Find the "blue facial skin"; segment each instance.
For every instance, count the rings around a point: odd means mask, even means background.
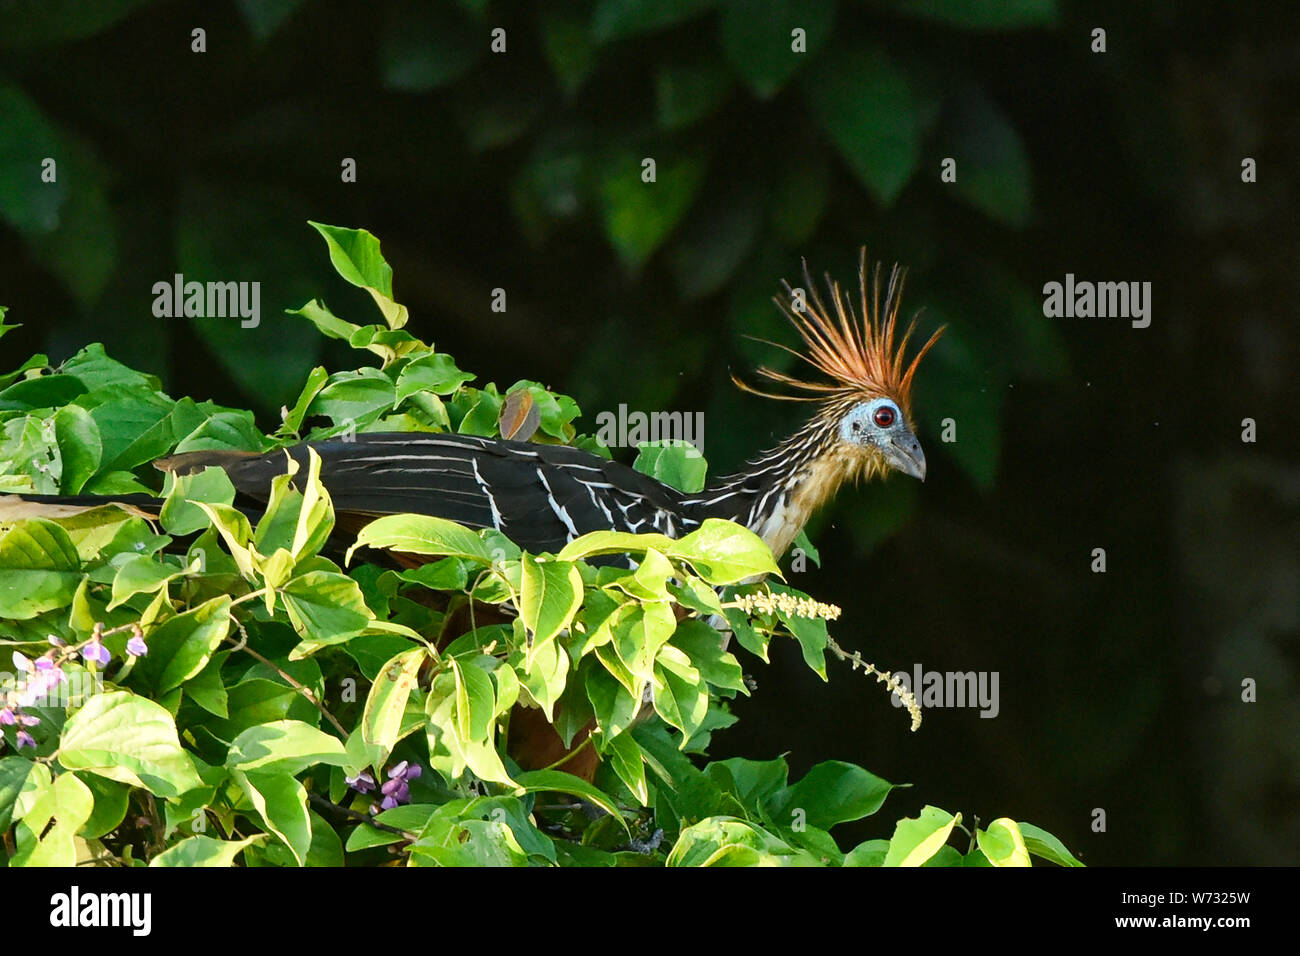
[[[926,459],[918,440],[908,427],[898,406],[892,399],[882,397],[856,405],[842,420],[840,431],[841,439],[848,443],[877,449],[892,469],[923,481],[926,474]]]

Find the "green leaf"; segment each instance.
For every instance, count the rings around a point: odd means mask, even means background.
[[[748,813],[755,819],[761,819],[770,797],[787,786],[788,768],[784,757],[766,761],[756,761],[743,758],[730,758],[726,760],[711,762],[705,769],[708,776],[722,790],[733,794]]]
[[[709,518],[696,530],[672,543],[666,550],[669,557],[686,561],[708,583],[716,585],[735,583],[756,575],[773,574],[780,576],[780,571],[767,545],[749,529],[729,521],[713,518]]]
[[[406,307],[394,302],[392,286],[392,270],[381,254],[379,240],[365,229],[350,229],[309,222],[324,238],[328,247],[331,261],[339,275],[350,283],[364,289],[371,294],[390,329],[398,329],[405,325],[408,315]]]
[[[361,725],[364,743],[390,751],[400,737],[402,721],[411,692],[415,689],[417,676],[427,656],[427,651],[422,647],[398,653],[386,663],[373,682],[365,704]]]
[[[476,378],[473,374],[461,371],[450,356],[443,354],[432,354],[415,360],[404,367],[397,380],[396,399],[399,403],[411,395],[420,392],[430,392],[440,395],[452,394],[463,384]]]
[[[877,867],[882,866],[889,849],[889,841],[882,839],[873,839],[860,844],[847,854],[846,854],[842,865],[846,867]]]
[[[91,815],[79,830],[79,836],[85,839],[97,839],[117,829],[123,822],[130,802],[131,788],[124,784],[93,774],[86,774],[82,781],[93,794],[94,806]]]
[[[352,554],[359,547],[384,548],[414,554],[462,557],[488,566],[493,562],[493,555],[480,536],[466,527],[445,519],[424,515],[403,514],[386,516],[370,523],[358,534],[356,543],[348,550],[346,560],[350,563]]]
[[[17,801],[35,764],[29,759],[13,755],[0,758],[0,832],[7,831],[12,821]]]
[[[611,767],[619,778],[643,806],[649,803],[649,795],[645,773],[643,752],[630,733],[620,733],[603,744],[603,754],[609,758]]]
[[[171,798],[203,784],[190,757],[181,749],[172,715],[159,704],[123,691],[113,691],[93,696],[67,720],[61,736],[59,762],[69,770],[87,770],[118,781],[145,788],[159,796]]]
[[[661,649],[671,637],[676,627],[676,619],[670,606],[662,603],[650,603],[632,607],[631,611],[621,616],[612,628],[613,644],[619,657],[635,681],[634,686],[629,687],[634,696],[640,696],[645,683],[655,679],[654,662]]]
[[[156,856],[149,863],[149,867],[234,867],[235,859],[245,847],[263,842],[269,838],[266,834],[258,834],[238,841],[227,841],[201,835],[187,837]]]
[[[164,589],[171,580],[186,574],[186,570],[168,562],[160,562],[152,556],[138,555],[129,555],[118,567],[113,579],[111,600],[106,609],[110,611],[125,603],[136,594],[152,594]]]
[[[166,454],[173,446],[178,436],[173,417],[178,407],[151,392],[131,390],[133,394],[102,402],[89,410],[100,434],[103,448],[101,471],[128,470]],[[185,434],[197,425],[202,416],[190,400],[185,400],[181,418],[192,427],[185,429]]]
[[[531,398],[538,417],[541,432],[563,442],[570,440],[575,435],[571,423],[581,412],[576,402],[570,396],[554,394],[539,383],[526,380],[520,380],[507,389],[506,397],[511,398],[525,392]]]
[[[330,376],[329,383],[318,392],[308,405],[306,417],[321,415],[331,418],[336,425],[347,423],[360,427],[378,419],[380,415],[396,406],[396,391],[392,380],[381,371],[370,367],[353,372],[341,372]]]
[[[829,639],[827,623],[824,618],[810,618],[784,612],[778,609],[777,616],[798,641],[806,664],[824,680],[828,680],[825,659],[825,651]],[[770,585],[771,590],[775,593],[784,593],[799,598],[807,597],[803,593],[780,585]]]
[[[231,598],[227,595],[219,595],[191,610],[173,617],[145,634],[149,653],[137,662],[136,669],[143,679],[148,681],[158,695],[164,694],[195,676],[206,667],[212,654],[229,633]]]
[[[485,670],[472,664],[465,665],[453,658],[451,662],[455,681],[457,726],[461,740],[466,742],[483,741],[491,743],[495,717],[497,712],[494,686],[491,678]]]
[[[976,836],[979,849],[994,867],[1031,867],[1029,852],[1024,838],[1016,822],[1008,818],[1000,818],[993,821],[986,830],[976,829]]]
[[[135,370],[109,357],[101,343],[91,343],[59,367],[65,373],[74,375],[93,391],[106,390],[112,388],[142,388],[152,390],[161,387],[158,379]]]
[[[818,550],[807,537],[805,530],[801,529],[795,538],[793,544],[793,548],[802,551],[806,557],[812,561],[815,566],[821,567],[820,554]]]
[[[625,832],[629,832],[626,824],[615,802],[605,793],[593,785],[571,774],[557,770],[538,770],[518,774],[514,779],[525,792],[553,792],[566,793],[588,801],[606,812],[618,822]]]
[[[94,798],[88,787],[72,773],[61,773],[49,786],[41,788],[16,827],[17,851],[10,862],[10,866],[70,867],[75,865],[77,854],[75,838],[78,831],[90,816],[93,810]]]
[[[684,826],[718,813],[727,801],[719,788],[710,777],[695,767],[690,758],[680,751],[679,744],[661,724],[647,723],[633,728],[632,733],[641,746],[651,768],[664,785],[659,788],[659,799],[665,801]]]
[[[500,414],[503,402],[501,397],[496,393],[493,385],[489,384],[486,388],[477,392],[470,407],[466,410],[457,427],[457,433],[493,437],[498,435]],[[474,392],[467,388],[465,392]]]
[[[17,524],[0,539],[0,618],[27,620],[44,612],[69,605],[81,580],[79,555],[68,533],[56,523],[43,519],[28,519]]]
[[[206,466],[201,472],[185,475],[178,475],[172,471],[168,473],[172,485],[161,510],[160,519],[162,525],[170,534],[181,535],[191,534],[209,527],[210,521],[208,515],[193,502],[199,501],[229,506],[233,503],[236,490],[225,469],[214,466]]]
[[[69,404],[55,413],[55,435],[59,444],[59,454],[65,469],[59,480],[59,489],[61,494],[77,494],[99,467],[99,463],[104,451],[99,439],[99,427],[85,408]]]
[[[251,727],[240,733],[232,743],[224,764],[233,771],[284,774],[293,776],[313,765],[324,764],[343,766],[347,760],[344,744],[335,737],[301,721],[293,720],[281,720]]]
[[[205,668],[187,682],[184,693],[188,699],[210,713],[224,720],[229,717],[228,698],[226,687],[221,675],[220,666],[226,655],[216,655]]]
[[[667,723],[683,731],[682,748],[703,723],[708,710],[708,693],[700,675],[683,652],[666,644],[659,651],[654,663],[653,703],[655,710]]]
[[[932,806],[925,806],[918,818],[907,818],[899,821],[890,842],[889,850],[882,865],[888,867],[896,866],[913,867],[922,865],[938,852],[945,844],[953,828],[961,820],[960,813],[955,816]]]
[[[681,583],[669,581],[668,590],[680,605],[703,615],[724,614],[721,602],[715,590],[694,576],[686,576]]]
[[[933,117],[934,109],[903,68],[881,48],[842,47],[823,56],[805,79],[804,90],[814,115],[849,167],[882,204],[890,205],[915,173],[920,156],[921,139]]]
[[[1025,227],[1031,216],[1032,173],[1029,158],[1021,137],[1002,108],[979,89],[964,89],[952,105],[946,146],[947,154],[956,160],[956,180],[947,187],[970,205],[997,220],[1015,227]]]
[[[532,648],[520,648],[509,661],[529,695],[546,713],[548,720],[553,720],[554,708],[567,683],[570,659],[559,641],[553,640]]]
[[[297,310],[286,310],[286,314],[301,316],[309,321],[321,332],[328,337],[348,341],[357,333],[361,331],[361,327],[355,324],[341,319],[334,315],[320,299],[313,299]],[[321,388],[319,383],[312,388],[312,381],[323,381],[328,375],[318,375],[317,371],[324,373],[324,368],[319,368],[311,373],[307,388],[301,393],[297,406],[297,417],[299,424],[307,404],[304,400],[310,401],[307,394],[310,389],[313,395]]]
[[[231,776],[248,797],[267,828],[284,842],[300,866],[305,864],[312,840],[311,822],[307,808],[307,794],[302,785],[292,776],[282,773],[256,771],[250,772],[234,771]]]
[[[582,535],[566,545],[557,556],[562,560],[570,561],[611,554],[640,554],[651,548],[665,552],[672,546],[672,540],[665,535],[654,533],[635,534],[616,531],[596,531]]]
[[[641,699],[633,695],[622,678],[616,677],[600,667],[592,667],[586,671],[585,690],[592,709],[592,714],[601,733],[610,739],[620,735],[633,725],[641,707]],[[606,660],[606,656],[597,651],[603,664]]]
[[[674,441],[670,443],[642,443],[639,447],[639,455],[632,465],[635,469],[679,490],[692,493],[699,491],[704,487],[707,470],[707,462],[692,443]]]
[[[261,451],[264,444],[263,436],[256,426],[251,411],[218,411],[182,438],[175,448],[175,453],[204,450]]]
[[[402,571],[399,575],[403,581],[415,583],[434,590],[464,590],[468,585],[467,562],[457,558],[446,558],[441,560],[423,564],[416,568]]]
[[[762,631],[752,626],[747,616],[739,608],[726,608],[725,616],[739,644],[752,654],[758,657],[765,662],[769,662],[768,651],[770,636],[766,631]]]
[[[293,408],[284,410],[282,426],[279,432],[294,435],[298,434],[307,410],[311,402],[328,381],[329,375],[324,367],[318,366],[310,372]],[[293,314],[302,314],[308,307],[304,306],[303,310]]]
[[[720,19],[722,49],[732,67],[762,100],[771,97],[813,56],[830,34],[835,17],[836,0],[747,0],[742,3],[727,3]],[[792,32],[796,27],[806,32],[806,53],[793,50]]]
[[[601,195],[605,233],[625,264],[636,271],[667,238],[689,209],[703,183],[706,165],[702,158],[690,155],[639,156],[627,153],[613,163],[601,182]],[[656,159],[656,181],[643,181],[643,159]]]
[[[1032,824],[1021,822],[1018,825],[1026,847],[1030,853],[1060,866],[1071,867],[1081,867],[1085,865],[1072,855],[1060,840],[1050,833]]]
[[[584,591],[581,577],[575,565],[567,561],[545,561],[526,554],[521,561],[522,581],[519,613],[531,635],[527,658],[530,663],[541,646],[554,639],[558,633],[568,627],[580,605]]]
[[[683,830],[664,864],[675,867],[742,866],[819,866],[819,861],[809,853],[790,846],[778,837],[751,823],[733,817],[721,816],[703,820]]]
[[[76,571],[80,566],[80,559],[75,546],[68,534],[58,523],[42,518],[33,518],[16,525],[0,539],[0,567],[18,569],[33,569],[59,571]]]
[[[806,824],[827,831],[836,824],[856,820],[875,813],[895,786],[858,766],[840,761],[825,761],[814,766],[801,780],[774,793],[770,800],[769,809],[773,819],[787,824],[796,810],[804,809]]]
[[[65,405],[87,391],[85,384],[72,375],[55,373],[24,379],[0,391],[0,411],[43,409]]]
[[[80,580],[80,575],[70,572],[19,569],[15,570],[0,570],[0,619],[28,620],[44,612],[67,606],[72,600]]]
[[[294,629],[304,639],[319,644],[338,643],[358,634],[372,622],[373,616],[356,581],[344,574],[324,571],[310,571],[289,580],[279,592]]]
[[[694,617],[679,622],[670,642],[687,655],[691,664],[707,682],[719,688],[736,690],[748,695],[749,691],[744,681],[743,670],[734,656],[721,648],[721,636],[712,626]]]

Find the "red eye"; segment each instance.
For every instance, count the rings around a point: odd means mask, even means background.
[[[889,406],[881,406],[874,411],[873,420],[878,427],[887,428],[894,424],[896,415],[895,410]]]

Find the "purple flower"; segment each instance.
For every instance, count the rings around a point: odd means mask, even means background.
[[[23,730],[18,732],[16,738],[16,744],[18,751],[26,747],[35,748],[36,744],[35,740],[27,731]]]
[[[38,725],[40,722],[40,718],[34,715],[22,714],[18,714],[18,722],[23,726],[27,726],[28,727]]]
[[[97,638],[93,638],[90,642],[81,649],[82,658],[89,662],[95,662],[101,665],[107,665],[111,659],[111,653],[100,642]]]
[[[133,657],[141,657],[148,653],[148,648],[142,637],[138,636],[133,636],[128,642],[125,649],[127,654]]]
[[[58,664],[51,657],[41,657],[35,661],[36,674],[33,679],[41,682],[43,691],[66,681],[66,676]]]
[[[17,722],[17,718],[14,711],[11,707],[5,707],[0,710],[0,725],[9,726],[14,726]]]
[[[390,810],[395,808],[400,805],[393,797],[389,796],[384,798],[379,805],[380,810]]]
[[[359,792],[364,794],[373,791],[375,787],[375,781],[372,775],[368,771],[363,771],[353,777],[345,777],[345,781],[350,787]]]
[[[388,780],[382,785],[381,790],[385,797],[399,804],[403,804],[409,802],[410,798],[409,788],[405,780],[400,779]]]
[[[55,634],[50,634],[48,637],[48,641],[52,646],[59,647],[65,647],[67,642]]]
[[[402,761],[389,770],[388,777],[392,780],[400,779],[404,781],[410,781],[419,778],[422,772],[422,768],[417,764],[409,764],[408,761]]]

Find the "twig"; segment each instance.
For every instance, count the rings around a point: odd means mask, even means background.
[[[315,793],[309,793],[309,799],[316,806],[323,809],[329,810],[377,829],[399,836],[408,841],[413,842],[419,839],[419,835],[378,821],[366,814],[352,809],[340,806]]]
[[[234,644],[234,650],[241,650],[272,669],[280,676],[314,705],[321,713],[342,735],[345,741],[349,736],[349,732],[324,706],[310,689],[295,679],[280,667],[260,653],[248,646],[248,635],[241,621],[235,621],[236,626],[240,632],[242,638],[238,643],[226,637],[227,642]]]

